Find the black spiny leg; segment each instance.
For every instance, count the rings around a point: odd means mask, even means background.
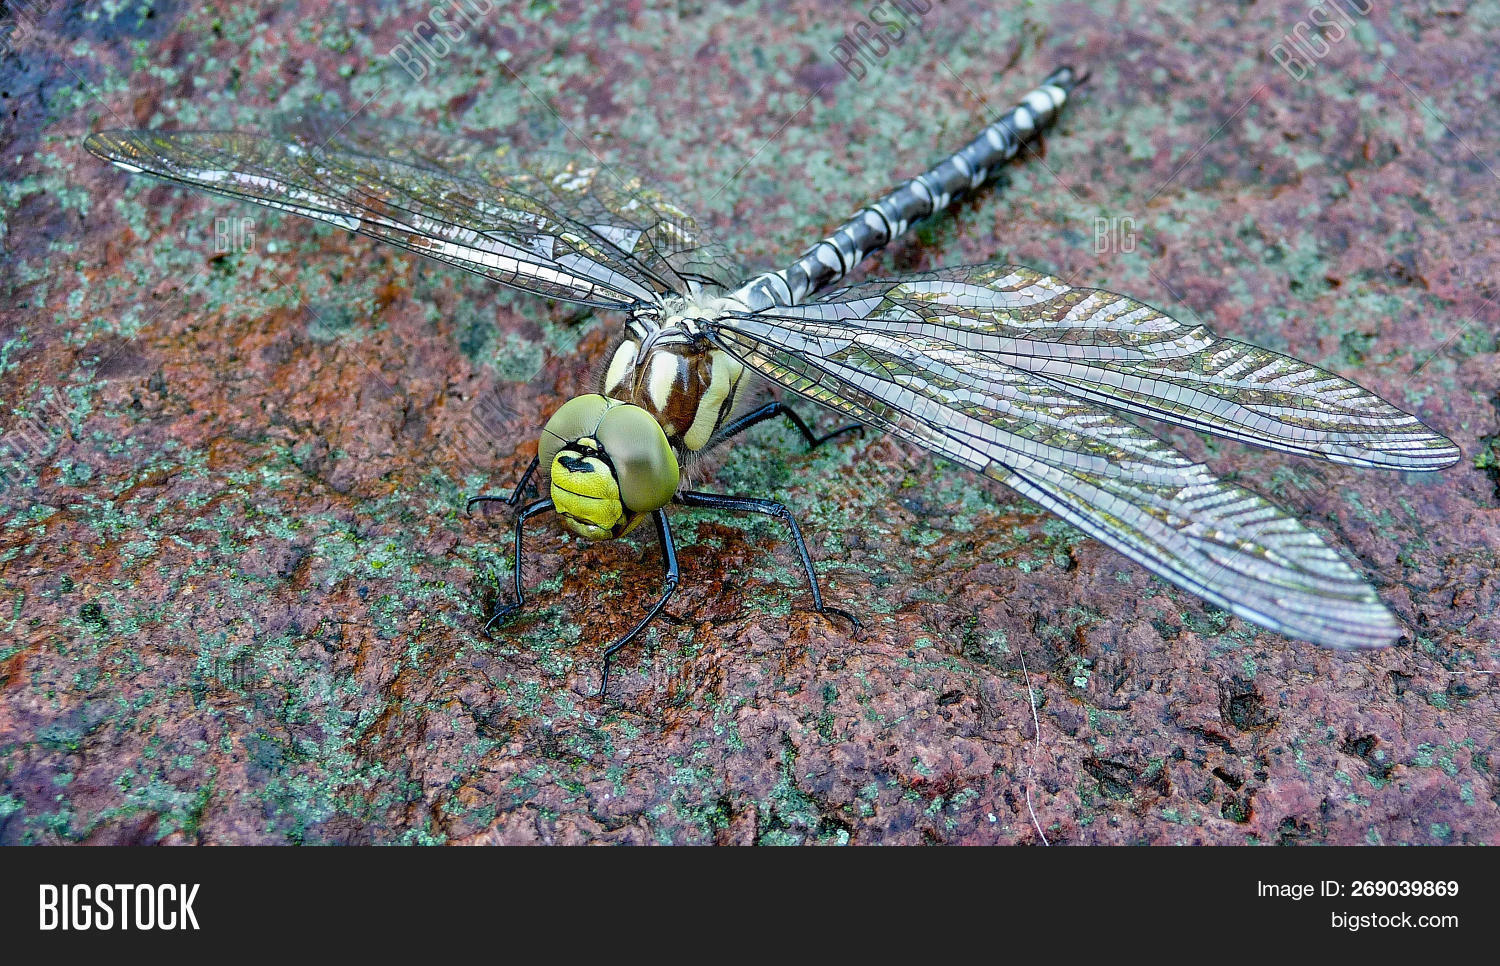
[[[860,423],[854,423],[841,427],[821,436],[816,436],[801,416],[784,403],[777,401],[764,405],[724,426],[719,433],[701,452],[708,452],[754,425],[777,416],[785,416],[803,436],[810,449],[849,432],[864,429]]]
[[[514,529],[515,565],[514,570],[515,602],[502,608],[498,608],[485,623],[484,629],[487,635],[495,624],[524,605],[524,596],[522,587],[523,557],[523,529],[526,522],[531,517],[554,509],[553,501],[549,499],[542,499],[531,503],[521,510],[516,519]]]
[[[485,502],[504,502],[509,506],[514,507],[520,502],[523,492],[529,487],[535,493],[534,477],[539,465],[539,459],[534,457],[514,490],[509,497],[503,497],[499,495],[483,495],[470,498],[466,504],[466,513],[471,513],[473,504]]]
[[[666,576],[664,593],[643,619],[629,632],[606,648],[603,654],[603,669],[599,698],[604,697],[607,687],[611,661],[615,653],[638,636],[651,621],[658,615],[674,592],[679,582],[679,570],[674,543],[665,511],[659,508],[653,514],[658,538],[662,546]]]
[[[785,505],[764,499],[728,496],[689,491],[676,494],[675,500],[683,505],[733,511],[756,512],[782,520],[789,526],[793,541],[802,563],[817,612],[826,616],[835,615],[845,618],[856,631],[861,627],[859,621],[850,613],[823,603],[816,574],[797,521]]]

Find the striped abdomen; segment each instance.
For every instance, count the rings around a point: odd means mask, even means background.
[[[802,304],[819,291],[843,278],[870,254],[902,235],[915,223],[942,210],[967,191],[978,187],[1000,166],[1011,160],[1056,120],[1079,78],[1066,66],[1054,72],[1016,106],[989,126],[973,141],[925,173],[917,176],[863,209],[785,270],[760,274],[726,297],[749,311]]]

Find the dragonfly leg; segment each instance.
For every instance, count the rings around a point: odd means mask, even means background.
[[[652,512],[658,538],[662,546],[665,572],[665,590],[660,598],[641,621],[631,631],[604,649],[601,685],[598,695],[601,699],[606,693],[611,663],[614,654],[638,636],[644,629],[661,611],[677,587],[680,577],[675,545],[664,509]]]
[[[710,508],[722,510],[759,513],[779,519],[787,524],[806,575],[816,611],[826,616],[835,615],[846,619],[857,632],[861,627],[860,621],[851,614],[841,609],[824,604],[816,573],[799,526],[794,516],[784,505],[770,500],[686,491],[678,494],[674,499],[686,506]]]
[[[775,401],[764,405],[728,424],[720,430],[719,435],[701,451],[706,453],[754,425],[777,416],[785,416],[804,437],[810,450],[837,437],[856,430],[862,431],[864,427],[859,423],[851,423],[820,436],[814,433],[801,416],[783,402]]]
[[[527,520],[536,515],[550,511],[554,508],[552,499],[541,499],[528,504],[517,516],[514,527],[514,544],[515,552],[514,583],[516,599],[514,603],[498,608],[487,620],[484,626],[486,634],[502,619],[524,606],[524,597],[522,585],[523,561],[523,529]]]
[[[534,477],[539,465],[539,459],[534,457],[509,498],[499,495],[481,495],[469,499],[466,504],[466,513],[471,514],[472,508],[476,503],[491,502],[503,502],[512,507],[516,506],[521,500],[523,492],[529,488],[531,492],[536,493]]]

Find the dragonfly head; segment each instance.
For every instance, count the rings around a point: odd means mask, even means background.
[[[658,422],[642,408],[597,394],[573,397],[553,414],[543,431],[539,446],[539,463],[550,470],[552,502],[562,522],[570,530],[589,539],[607,539],[624,535],[652,512],[666,505],[675,493],[681,477],[676,457]]]

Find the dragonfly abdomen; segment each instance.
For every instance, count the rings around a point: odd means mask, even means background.
[[[802,304],[813,294],[847,275],[863,260],[906,232],[913,224],[945,209],[961,195],[985,182],[997,167],[1006,163],[1054,123],[1079,79],[1071,68],[1063,66],[971,142],[929,170],[908,181],[860,211],[784,270],[765,273],[748,281],[727,298],[743,304],[751,311]]]

